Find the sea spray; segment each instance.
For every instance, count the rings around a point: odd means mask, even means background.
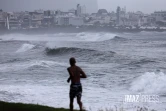
[[[16,53],[25,52],[34,48],[36,46],[31,44],[26,44],[26,43],[22,45],[16,52]]]
[[[166,94],[166,75],[162,72],[156,72],[158,73],[152,72],[146,72],[146,73],[142,75],[134,80],[133,81],[130,88],[131,91],[143,93],[150,94],[157,94],[162,95]]]

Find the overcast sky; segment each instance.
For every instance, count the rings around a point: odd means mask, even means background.
[[[161,10],[166,10],[166,0],[0,0],[0,9],[2,9],[6,11],[26,11],[24,10],[31,11],[37,9],[44,9],[44,10],[48,9],[52,10],[53,9],[59,9],[65,11],[69,10],[67,9],[75,8],[77,3],[79,3],[83,5],[86,5],[87,11],[88,12],[90,13],[95,12],[98,10],[96,9],[104,8],[108,10],[109,11],[115,11],[117,7],[117,6],[124,7],[126,6],[128,12],[129,11],[142,11],[146,13],[150,13],[154,11]]]

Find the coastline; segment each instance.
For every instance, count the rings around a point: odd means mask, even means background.
[[[127,29],[121,28],[123,29],[117,29],[113,27],[106,26],[100,27],[102,26],[84,26],[80,27],[68,26],[57,26],[57,27],[41,28],[37,28],[25,29],[9,30],[4,30],[6,29],[2,30],[2,28],[0,31],[0,35],[9,34],[17,33],[22,34],[46,34],[51,33],[49,34],[60,33],[73,33],[90,32],[99,32],[116,33],[138,33],[143,31],[152,32],[166,32],[166,29]]]

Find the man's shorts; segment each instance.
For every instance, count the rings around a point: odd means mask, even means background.
[[[81,97],[82,95],[82,87],[81,83],[77,83],[79,84],[71,84],[70,89],[70,93],[69,94],[70,98]]]

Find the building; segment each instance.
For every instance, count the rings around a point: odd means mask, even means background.
[[[65,25],[65,26],[69,25],[69,17],[59,17],[58,20],[58,25],[61,25],[59,26]]]
[[[23,14],[21,25],[22,28],[30,28],[31,24],[31,18],[29,14],[25,14],[24,16]]]
[[[99,16],[106,15],[108,14],[107,10],[105,9],[99,9],[97,13]]]
[[[30,26],[35,27],[40,27],[42,24],[43,17],[44,17],[42,12],[29,12],[30,18],[31,18],[30,21]]]
[[[69,10],[68,11],[68,12],[73,14],[76,15],[76,10],[75,9],[71,9]]]
[[[51,16],[51,11],[49,9],[48,11],[44,11],[44,16]]]
[[[156,22],[164,20],[166,20],[166,11],[157,11],[151,14],[153,18],[154,17],[156,21]]]
[[[118,25],[120,25],[120,13],[121,9],[118,5],[116,12],[116,20],[117,18],[116,23]]]
[[[77,4],[77,9],[76,14],[77,16],[81,16],[81,11],[82,13],[81,8],[80,4]]]
[[[86,6],[84,5],[85,6],[81,6],[81,14],[86,14]]]
[[[21,27],[21,23],[16,14],[11,12],[10,14],[9,12],[7,17],[8,21],[7,19],[8,29],[12,29],[10,30],[15,29],[20,29]]]
[[[60,17],[57,19],[58,25],[63,26],[70,26],[68,25],[73,26],[80,26],[84,25],[84,21],[82,17],[71,17],[67,16],[69,17]]]
[[[82,17],[70,17],[69,20],[69,25],[76,26],[80,26],[84,25],[84,21]]]
[[[6,27],[6,19],[7,13],[6,13],[1,10],[0,11],[0,29],[6,29],[7,25]]]
[[[48,27],[52,25],[53,25],[54,21],[54,18],[52,14],[51,16],[51,11],[49,9],[48,11],[44,11],[44,16],[42,20],[42,24],[44,27]],[[56,13],[56,12],[55,11],[55,13]]]

